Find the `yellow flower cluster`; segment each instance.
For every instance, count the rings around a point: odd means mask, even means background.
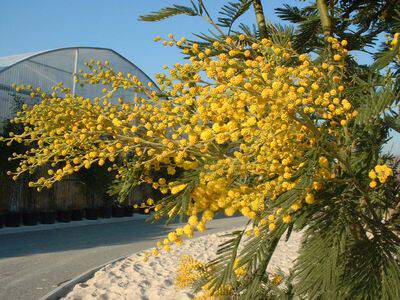
[[[387,178],[393,175],[393,170],[389,167],[386,165],[376,165],[374,169],[369,172],[369,177],[371,180],[370,185],[369,183],[370,188],[376,188],[378,183],[377,182],[378,179],[381,184],[385,183],[387,180]]]
[[[304,205],[311,205],[316,202],[315,196],[325,180],[335,178],[336,166],[334,154],[342,142],[343,133],[347,125],[357,114],[346,94],[344,83],[344,60],[347,54],[346,42],[329,37],[332,54],[326,61],[314,63],[308,55],[298,55],[289,44],[276,44],[266,38],[258,42],[250,37],[240,36],[215,43],[204,49],[197,44],[190,44],[184,39],[177,41],[171,38],[165,45],[175,44],[191,57],[186,64],[177,63],[171,68],[165,68],[168,74],[158,74],[156,78],[163,94],[157,94],[150,83],[147,87],[136,76],[115,71],[106,63],[92,61],[88,64],[89,72],[80,74],[80,82],[84,84],[98,84],[104,86],[102,97],[88,99],[74,95],[61,84],[55,86],[52,93],[47,94],[30,87],[17,87],[29,91],[33,97],[40,96],[43,101],[32,107],[24,107],[13,121],[24,125],[24,132],[5,139],[8,143],[15,141],[34,145],[33,149],[21,154],[14,154],[13,159],[20,159],[20,165],[12,174],[15,178],[25,172],[33,172],[38,166],[49,165],[48,175],[28,184],[35,188],[50,187],[65,176],[81,169],[110,162],[113,169],[118,171],[117,179],[123,181],[134,171],[141,173],[137,181],[149,183],[167,197],[155,204],[155,218],[185,214],[189,220],[186,225],[173,231],[153,252],[157,254],[162,249],[168,251],[170,243],[181,243],[184,236],[191,237],[195,230],[204,231],[207,223],[219,212],[229,216],[239,213],[260,223],[254,231],[255,236],[263,225],[273,231],[280,223],[289,223]],[[305,169],[311,181],[303,188],[303,196],[287,207],[276,208],[266,215],[267,208],[282,194],[303,184],[300,179]],[[330,155],[317,154],[318,163],[310,165],[305,158],[317,148]],[[117,96],[120,90],[132,91],[132,98],[122,99]],[[152,172],[161,170],[169,175],[153,180]],[[185,174],[179,179],[171,179],[177,171]]]
[[[175,284],[178,288],[184,288],[193,286],[206,272],[206,264],[188,255],[183,255],[180,260],[176,273]],[[229,286],[225,285],[221,286],[218,290],[213,293],[208,289],[206,284],[202,289],[195,297],[196,300],[222,299],[226,299],[226,296],[231,295],[232,290]]]
[[[388,35],[387,38],[387,45],[388,43],[391,47],[395,47],[398,43],[399,37],[400,37],[400,33],[396,33],[392,36]]]
[[[207,272],[207,265],[204,263],[188,255],[183,255],[180,260],[178,267],[176,271],[175,284],[180,289],[191,287],[199,281]],[[232,296],[233,290],[231,286],[227,284],[221,286],[218,290],[212,293],[210,288],[207,285],[203,286],[201,291],[196,296],[195,300],[208,299],[226,299],[227,296]],[[246,270],[247,266],[245,265],[238,267],[239,263],[239,259],[236,259],[233,264],[233,268],[237,280],[244,280],[246,275],[248,275]],[[271,281],[273,284],[278,286],[283,280],[283,273],[270,273]]]
[[[400,33],[398,32],[393,35],[386,35],[386,43],[391,51],[393,51],[397,52],[395,57],[395,61],[398,62],[399,62],[400,58],[399,50],[400,52],[399,44],[398,42],[400,37]]]
[[[235,275],[240,278],[246,275],[246,271],[247,265],[245,265],[245,264],[239,267],[239,260],[237,259],[236,258],[233,264],[233,267]]]
[[[191,256],[187,255],[183,255],[180,260],[177,271],[176,272],[175,285],[180,288],[184,288],[189,287],[198,281],[205,272],[205,264],[195,259]]]

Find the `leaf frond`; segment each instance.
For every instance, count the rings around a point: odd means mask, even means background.
[[[193,1],[191,1],[192,5],[192,7],[185,6],[181,5],[175,5],[168,7],[163,8],[157,11],[149,13],[149,14],[139,16],[139,20],[142,21],[151,22],[160,21],[174,16],[181,15],[196,16],[200,16],[202,15],[202,11],[195,5]]]
[[[233,25],[235,21],[245,13],[250,7],[253,1],[251,0],[240,0],[236,2],[229,2],[221,7],[220,14],[218,18],[218,25],[222,27],[228,28],[228,34],[229,34]]]

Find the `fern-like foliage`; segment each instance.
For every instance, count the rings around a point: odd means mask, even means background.
[[[398,111],[397,112],[393,112],[393,115],[391,116],[387,116],[385,119],[385,121],[391,129],[396,131],[396,132],[400,133],[400,115]]]
[[[243,23],[240,23],[239,26],[238,26],[241,31],[242,32],[248,36],[254,37],[255,39],[259,40],[260,38],[260,34],[258,29],[254,24],[251,26],[248,25]]]
[[[269,294],[271,285],[269,283],[270,279],[267,270],[268,265],[277,246],[287,227],[288,226],[281,225],[271,234],[269,231],[267,226],[262,227],[260,236],[252,238],[249,242],[247,242],[240,254],[240,261],[239,265],[246,265],[246,276],[244,280],[245,284],[242,284],[238,289],[237,293],[240,294],[243,299],[260,299]]]
[[[229,34],[235,21],[245,13],[250,7],[253,1],[251,0],[240,0],[236,2],[228,2],[228,4],[222,6],[219,13],[221,17],[218,17],[218,25],[222,27],[228,28],[228,34]]]
[[[266,26],[267,28],[267,37],[272,41],[277,44],[282,46],[283,47],[287,47],[294,37],[294,28],[290,26],[284,26],[280,24],[274,24],[269,22]]]
[[[236,282],[236,279],[233,268],[233,264],[235,260],[238,256],[239,246],[242,240],[246,230],[238,230],[223,236],[229,239],[218,246],[217,257],[211,261],[207,264],[206,269],[208,270],[200,280],[196,283],[195,290],[198,291],[206,284],[210,290],[215,292],[222,286],[231,283]]]
[[[399,52],[399,45],[396,45],[396,46],[392,48],[386,47],[379,52],[375,54],[375,60],[373,64],[371,66],[372,69],[376,70],[380,70],[386,67],[395,60],[395,59]]]
[[[300,228],[306,225],[303,240],[295,268],[294,278],[295,286],[295,294],[308,299],[372,299],[371,294],[380,299],[396,299],[400,291],[399,246],[399,237],[392,233],[388,232],[388,226],[380,222],[385,217],[379,214],[379,207],[390,205],[391,199],[384,195],[377,195],[373,200],[375,204],[377,218],[356,206],[354,202],[346,199],[363,198],[362,194],[350,184],[343,183],[339,184],[335,183],[330,190],[325,191],[326,195],[319,195],[324,201],[325,210],[319,211],[310,210],[304,217],[308,220]],[[392,290],[388,289],[389,282],[394,287]],[[355,168],[361,168],[362,164],[352,166]],[[370,167],[364,165],[364,170]]]
[[[302,208],[302,215],[297,215],[288,223],[280,223],[272,232],[267,226],[254,222],[259,229],[259,235],[246,239],[244,229],[226,236],[228,240],[219,246],[217,257],[206,266],[207,271],[197,283],[197,289],[206,286],[214,292],[227,285],[231,288],[233,297],[241,299],[292,299],[293,295],[298,299],[400,299],[400,223],[399,202],[400,188],[396,180],[398,165],[393,165],[393,157],[381,155],[381,148],[388,139],[390,129],[400,131],[399,92],[400,65],[398,61],[399,45],[390,48],[385,44],[376,51],[380,35],[387,33],[392,35],[400,29],[400,2],[396,0],[330,0],[329,16],[332,22],[332,36],[347,40],[347,49],[371,54],[374,63],[369,66],[359,64],[350,51],[346,61],[345,76],[348,80],[344,93],[359,115],[343,129],[347,132],[339,143],[347,144],[338,155],[334,178],[324,183],[324,187],[314,195],[317,203]],[[290,22],[294,26],[283,26],[267,22],[267,36],[273,43],[286,47],[290,44],[300,53],[313,53],[317,61],[332,56],[331,50],[326,44],[317,7],[312,3],[301,8],[291,5],[284,5],[275,11],[282,20]],[[210,46],[230,34],[237,46],[250,46],[261,39],[257,26],[240,23],[234,28],[235,23],[251,8],[252,0],[232,0],[221,7],[217,24],[213,23],[216,32],[210,31],[197,34],[185,47],[197,43],[200,52],[207,48],[212,49],[211,57],[227,51]],[[260,215],[261,219],[278,210],[289,211],[293,205],[303,198],[306,187],[312,186],[319,157],[325,152],[318,140],[314,148],[301,158],[305,165],[290,178],[297,183],[296,187],[273,200],[265,198],[266,208]],[[272,283],[267,268],[279,241],[285,237],[289,239],[292,230],[305,232],[297,262],[286,282],[285,292]],[[206,17],[210,23],[208,12],[204,11],[203,3],[191,1],[192,6],[172,6],[142,17],[146,21],[157,21],[180,14]],[[395,173],[378,191],[369,189],[369,172],[378,164],[390,164]],[[163,201],[163,210],[168,211],[173,207],[177,208],[171,219],[187,209],[190,202],[189,186],[174,200],[167,196]],[[318,136],[319,131],[311,117],[300,113],[293,118]],[[244,268],[246,275],[242,277],[236,275],[235,268]],[[387,67],[394,70],[383,76],[383,70]],[[322,141],[331,138],[327,135],[318,137]],[[244,33],[247,37],[239,39],[239,35]],[[220,31],[219,26],[228,33]]]
[[[142,21],[146,21],[151,22],[164,20],[171,17],[178,15],[198,16],[202,16],[203,12],[201,5],[197,4],[193,1],[191,1],[191,7],[187,6],[179,5],[175,5],[168,7],[163,8],[158,11],[153,12],[148,14],[139,16],[139,20]]]
[[[319,16],[315,7],[312,6],[301,9],[297,7],[292,6],[285,4],[282,8],[278,8],[275,10],[277,14],[281,19],[298,25],[298,27],[294,37],[294,48],[301,52],[308,52],[312,49],[315,50],[315,46],[321,46],[320,38],[317,37],[321,32],[321,24]]]
[[[341,223],[340,214],[337,210],[328,209],[326,213],[319,218],[315,219],[312,225],[306,230],[304,239],[301,247],[297,264],[295,268],[295,279],[302,283],[295,286],[296,294],[309,298],[315,299],[322,296],[327,297],[324,299],[339,299],[340,297],[338,288],[340,276],[343,272],[343,266],[341,263],[345,255],[346,225]],[[319,254],[324,252],[324,256]]]
[[[364,97],[362,103],[358,109],[358,115],[356,120],[358,124],[365,124],[373,119],[379,118],[389,113],[390,114],[391,109],[398,101],[398,94],[395,89],[395,84],[392,80],[387,78],[379,79],[377,81],[373,81],[371,86],[371,81],[367,82],[361,82],[360,84],[366,87],[362,93]]]
[[[278,8],[277,7],[275,11],[278,17],[279,17],[283,20],[288,21],[292,23],[298,23],[306,21],[308,16],[315,13],[315,9],[313,9],[309,7],[301,9],[297,7],[291,6],[287,4],[284,4],[283,7]]]
[[[377,44],[379,35],[383,33],[390,33],[398,27],[398,11],[400,8],[400,2],[392,0],[381,0],[377,1],[367,0],[341,0],[329,2],[333,5],[330,11],[330,17],[333,25],[332,33],[337,36],[348,41],[347,49],[366,51]],[[290,5],[285,5],[275,10],[277,14],[281,19],[295,24],[297,28],[295,45],[297,50],[303,52],[308,52],[321,46],[322,32],[318,13],[314,2],[309,5],[301,8]]]

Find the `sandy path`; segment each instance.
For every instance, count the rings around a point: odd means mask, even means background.
[[[207,261],[213,258],[218,245],[223,239],[220,237],[221,233],[217,233],[186,241],[184,245],[179,247],[173,246],[170,252],[156,257],[150,257],[147,262],[143,262],[143,252],[137,253],[119,262],[109,265],[95,273],[95,276],[86,282],[78,285],[64,299],[72,300],[83,299],[81,300],[96,299],[149,299],[147,300],[190,299],[194,297],[189,290],[178,290],[174,285],[175,272],[182,254],[188,254],[202,261]],[[272,258],[270,266],[270,271],[279,266],[285,273],[293,265],[293,261],[296,257],[298,248],[300,242],[301,234],[293,232],[289,242],[280,241],[277,250]]]
[[[132,254],[154,246],[156,241],[164,237],[172,230],[182,224],[174,223],[167,226],[161,221],[157,224],[153,224],[139,220],[132,220],[124,221],[122,217],[119,223],[97,224],[96,220],[91,225],[79,227],[52,229],[41,231],[8,234],[0,235],[0,299],[10,299],[27,300],[38,299],[55,289],[61,284],[89,270],[119,257]],[[242,217],[216,219],[210,222],[209,230],[213,233],[228,230],[245,224],[246,219]]]

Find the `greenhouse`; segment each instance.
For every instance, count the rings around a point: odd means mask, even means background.
[[[101,95],[102,85],[84,85],[75,83],[75,79],[81,69],[85,69],[85,62],[93,61],[109,61],[110,67],[125,74],[129,73],[137,77],[145,84],[152,80],[134,64],[130,61],[111,49],[87,47],[72,47],[46,51],[34,52],[4,57],[0,57],[0,128],[3,134],[15,130],[14,125],[9,122],[23,104],[34,105],[39,99],[33,99],[24,91],[17,91],[11,87],[14,83],[18,85],[30,85],[35,88],[39,87],[45,92],[50,92],[52,86],[62,82],[64,86],[70,88],[73,94],[92,99]],[[112,214],[112,208],[115,204],[114,199],[107,199],[105,192],[105,187],[112,179],[106,175],[105,169],[86,170],[63,180],[57,184],[50,190],[39,193],[27,187],[28,178],[19,179],[15,184],[6,174],[7,170],[15,168],[15,166],[7,162],[7,156],[19,149],[9,148],[2,144],[1,170],[1,189],[4,196],[0,200],[0,217],[6,215],[6,226],[18,226],[22,223],[26,225],[34,225],[40,219],[47,224],[57,218],[61,221],[68,221],[72,218],[79,220],[83,218],[97,218],[98,210],[107,206],[107,210],[102,212],[103,216],[108,216]],[[122,91],[114,94],[115,98],[133,99],[137,94],[132,91]],[[119,211],[113,213],[120,216],[132,214],[129,212]],[[43,169],[32,176],[40,176],[47,170]],[[136,193],[143,193],[143,189],[136,189]]]
[[[18,84],[31,85],[34,87],[41,87],[44,92],[50,91],[51,87],[59,82],[63,82],[65,87],[69,87],[74,94],[85,97],[92,98],[101,94],[101,87],[94,85],[85,85],[75,84],[75,77],[80,69],[84,69],[84,64],[92,59],[102,61],[108,60],[112,68],[124,73],[130,73],[136,76],[145,84],[152,80],[134,64],[113,50],[104,48],[80,47],[71,47],[53,50],[34,52],[4,57],[0,57],[0,99],[1,103],[0,118],[2,123],[11,118],[17,109],[20,102],[30,104],[33,100],[22,92],[17,92],[10,86],[14,83]],[[135,96],[126,91],[124,95],[116,94],[116,97],[124,97]]]

